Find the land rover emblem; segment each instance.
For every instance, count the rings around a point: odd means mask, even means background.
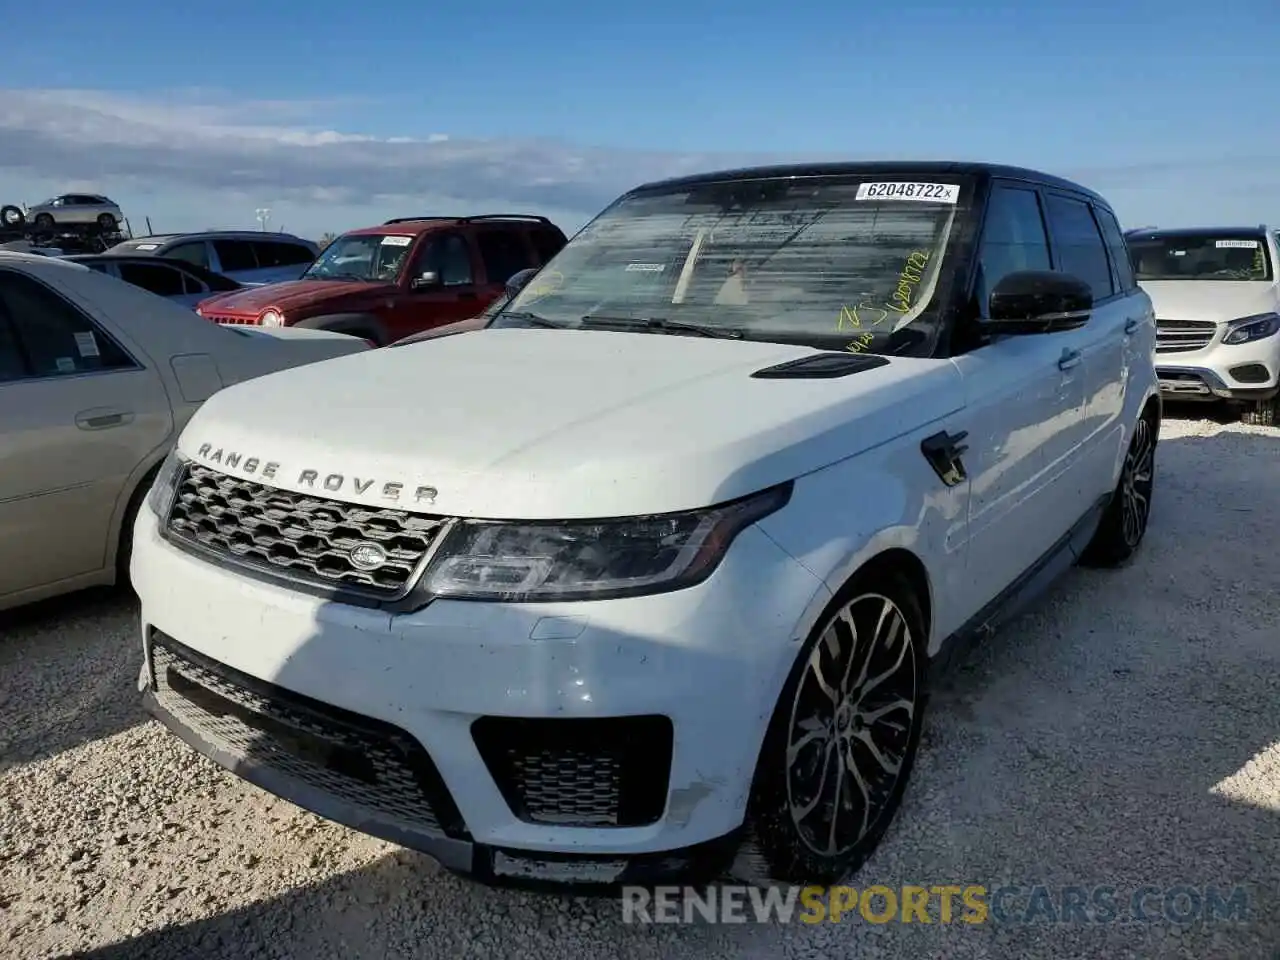
[[[349,555],[350,561],[355,568],[364,571],[372,571],[377,569],[387,562],[388,556],[386,550],[379,544],[367,541],[359,543],[350,550]]]

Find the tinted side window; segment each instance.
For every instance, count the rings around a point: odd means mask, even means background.
[[[531,232],[530,236],[537,254],[539,266],[549,262],[564,246],[565,242],[556,231],[543,228],[537,228]]]
[[[19,345],[15,334],[6,317],[0,315],[0,384],[17,380],[24,379],[27,375],[25,356]],[[6,312],[0,306],[0,313]]]
[[[991,291],[1001,279],[1009,273],[1031,270],[1048,270],[1050,266],[1049,248],[1043,219],[1037,195],[1033,190],[998,185],[993,188],[988,207],[979,254],[979,272],[978,295],[981,316],[986,316]]]
[[[180,295],[186,292],[182,276],[178,271],[166,266],[146,264],[123,263],[118,266],[121,277],[124,281],[164,297]]]
[[[29,277],[11,272],[0,272],[0,323],[10,322],[26,355],[32,375],[41,377],[133,367],[129,357],[83,313],[56,293]]]
[[[465,239],[456,232],[432,237],[423,248],[414,275],[419,275],[425,271],[435,271],[445,286],[469,285],[473,283],[470,249]]]
[[[1104,242],[1088,204],[1078,200],[1051,194],[1047,199],[1047,211],[1058,257],[1060,271],[1074,275],[1092,286],[1095,299],[1103,299],[1114,294],[1111,271]]]
[[[240,240],[214,240],[213,247],[224,272],[231,272],[253,270],[259,267],[255,256],[253,247],[249,242]]]
[[[487,280],[490,284],[505,283],[514,274],[535,264],[530,262],[530,254],[520,234],[513,231],[501,231],[487,230],[477,233],[477,241],[485,269]]]
[[[198,241],[178,244],[166,252],[165,256],[183,260],[205,268],[209,267],[206,245],[203,241]]]
[[[1115,279],[1120,291],[1131,292],[1137,287],[1127,245],[1117,220],[1109,210],[1094,206],[1094,215],[1100,227],[1110,255]]]
[[[300,245],[277,241],[254,241],[253,245],[259,267],[279,267],[310,264],[315,258],[309,249]]]
[[[210,288],[201,280],[194,275],[183,271],[178,271],[181,275],[185,294],[199,294],[209,292]]]

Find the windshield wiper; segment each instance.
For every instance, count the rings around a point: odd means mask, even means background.
[[[655,317],[642,318],[617,317],[597,315],[583,316],[581,323],[584,328],[597,327],[609,327],[625,329],[635,328],[664,333],[691,333],[702,336],[719,338],[740,339],[744,336],[743,330],[737,328],[698,324]]]
[[[495,315],[493,319],[510,318],[538,327],[557,329],[568,329],[564,324],[558,323],[530,312],[512,312],[502,311]]]

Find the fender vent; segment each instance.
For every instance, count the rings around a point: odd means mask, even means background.
[[[878,355],[829,352],[824,352],[792,360],[756,371],[750,377],[761,379],[819,379],[838,378],[887,365],[889,361],[886,357]]]

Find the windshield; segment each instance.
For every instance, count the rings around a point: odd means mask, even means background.
[[[362,234],[339,237],[326,247],[302,275],[303,279],[325,279],[394,282],[400,276],[401,268],[414,240],[412,236],[392,234]]]
[[[946,177],[929,184],[901,183],[908,178],[847,176],[715,182],[672,190],[647,191],[626,196],[590,223],[503,309],[493,326],[517,325],[535,318],[539,323],[581,327],[583,322],[664,321],[735,333],[749,339],[795,343],[856,352],[928,352],[937,326],[933,298],[959,218],[967,212],[971,190],[965,178]]]
[[[1258,236],[1226,235],[1219,233],[1182,234],[1129,239],[1128,245],[1136,279],[1140,281],[1181,280],[1267,281],[1272,279],[1272,268],[1265,242]]]

